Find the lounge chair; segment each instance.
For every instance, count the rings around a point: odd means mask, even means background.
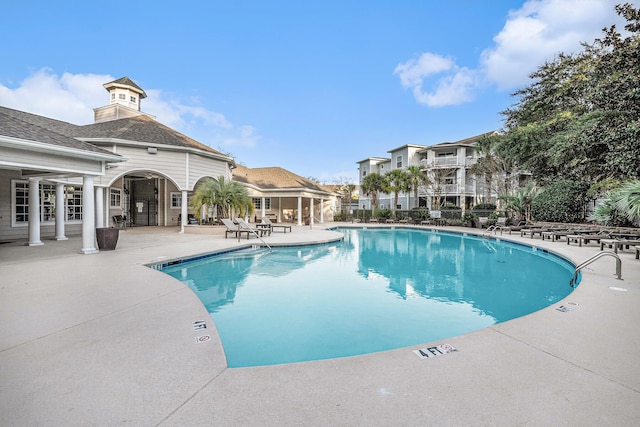
[[[369,222],[372,223],[378,223],[378,219],[377,218],[373,218],[373,217],[369,219]]]
[[[487,217],[479,217],[478,219],[480,227],[481,228],[487,228],[489,225],[489,218]]]
[[[250,231],[241,229],[238,224],[235,224],[232,220],[223,218],[222,220],[221,218],[222,223],[226,226],[225,234],[225,238],[227,238],[228,234],[233,234],[237,237],[240,238],[243,232],[247,234],[247,239],[249,239],[249,232]]]
[[[567,244],[570,244],[573,240],[573,242],[577,242],[579,246],[583,246],[581,245],[586,244],[593,241],[600,245],[601,239],[610,239],[611,237],[608,230],[603,230],[594,234],[590,233],[589,234],[585,233],[580,233],[572,234],[567,236]]]
[[[235,218],[241,231],[245,231],[249,233],[249,234],[253,234],[262,238],[265,234],[270,235],[272,229],[268,228],[257,228],[251,227],[249,223],[247,223],[244,219],[240,218]]]
[[[269,226],[265,228],[269,228],[274,231],[279,228],[283,230],[285,234],[288,228],[289,232],[293,231],[292,230],[292,226],[290,225],[281,224],[277,223],[273,223],[268,217],[262,217],[261,220],[262,220],[262,224],[266,224]]]
[[[514,231],[520,231],[524,228],[526,228],[526,221],[519,221],[518,224],[502,227],[503,231],[508,231],[510,235]]]

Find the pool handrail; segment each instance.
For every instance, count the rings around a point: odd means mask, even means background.
[[[623,280],[621,276],[621,268],[622,262],[619,256],[615,252],[611,251],[603,251],[595,254],[591,257],[580,264],[576,267],[574,274],[570,282],[570,286],[573,288],[575,286],[578,276],[580,270],[596,260],[604,256],[613,256],[616,260],[616,274],[618,280]]]

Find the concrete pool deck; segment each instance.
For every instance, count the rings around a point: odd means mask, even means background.
[[[221,344],[206,309],[187,287],[161,272],[143,266],[147,263],[219,250],[238,245],[237,239],[224,239],[224,228],[190,227],[181,235],[176,228],[148,228],[121,230],[117,249],[93,255],[79,255],[80,236],[64,241],[45,240],[45,246],[25,247],[24,241],[0,245],[0,426],[49,425],[81,426],[102,425],[171,426],[422,425],[640,425],[640,263],[628,249],[620,253],[623,281],[615,280],[615,261],[610,257],[601,258],[583,270],[582,284],[563,301],[527,316],[464,335],[429,344],[356,357],[253,368],[227,368]],[[583,247],[504,234],[503,238],[544,247],[580,263],[600,250],[595,244]],[[319,225],[293,228],[293,233],[273,233],[266,242],[294,243],[325,241],[337,235]],[[420,360],[412,350],[448,342],[458,351]],[[205,320],[208,329],[194,330],[194,322]],[[467,232],[471,229],[446,227],[439,230]],[[197,344],[196,338],[206,335],[212,339]],[[556,309],[563,304],[572,310],[563,312]]]

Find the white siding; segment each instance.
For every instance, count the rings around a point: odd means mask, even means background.
[[[28,151],[17,149],[5,147],[0,149],[0,163],[6,165],[12,165],[34,169],[42,169],[52,171],[72,172],[83,173],[100,174],[102,171],[101,163],[95,160],[91,160],[71,157],[54,154],[50,152],[45,153]]]
[[[189,188],[192,189],[197,183],[201,179],[205,177],[217,178],[223,176],[228,180],[232,179],[231,172],[226,162],[222,161],[218,161],[202,156],[195,154],[189,154]]]
[[[169,151],[158,148],[156,154],[151,154],[147,151],[147,147],[128,147],[118,146],[116,152],[128,159],[114,168],[107,170],[106,181],[102,184],[107,184],[116,178],[127,174],[133,171],[153,171],[174,181],[181,189],[185,189],[186,183],[186,153],[182,152]]]

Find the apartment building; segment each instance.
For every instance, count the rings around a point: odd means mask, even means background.
[[[493,188],[486,189],[484,177],[472,174],[469,169],[478,161],[478,154],[475,148],[477,141],[483,136],[495,133],[490,132],[454,142],[445,142],[429,146],[409,144],[389,150],[390,157],[370,157],[358,162],[360,188],[364,179],[368,174],[376,172],[383,175],[394,169],[406,169],[410,166],[419,166],[429,178],[429,184],[419,187],[417,204],[412,191],[400,193],[396,209],[410,209],[416,206],[437,209],[447,204],[453,204],[467,209],[478,203],[490,202],[495,203],[498,196]],[[394,202],[394,194],[380,193],[378,197],[378,209],[391,209]],[[359,207],[363,209],[371,209],[371,199],[360,190],[359,199]]]

